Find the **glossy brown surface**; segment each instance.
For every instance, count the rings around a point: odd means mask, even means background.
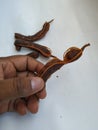
[[[20,40],[15,40],[14,45],[16,46],[16,50],[20,51],[18,50],[22,49],[20,48],[23,47],[27,48],[32,49],[39,52],[40,53],[44,56],[46,57],[50,57],[51,55],[51,50],[47,47],[42,45],[36,44],[38,43],[33,43],[28,41]]]
[[[80,58],[85,47],[89,46],[91,44],[87,44],[85,45],[81,48],[81,49],[76,47],[72,47],[70,48],[66,51],[65,52],[63,58],[63,60],[61,60],[57,58],[56,57],[51,60],[47,63],[46,62],[46,66],[45,64],[44,66],[40,71],[38,75],[38,76],[42,77],[45,82],[46,82],[51,75],[59,69],[65,64],[70,63]]]
[[[26,36],[19,33],[15,33],[15,38],[18,39],[29,41],[33,42],[41,39],[45,36],[48,31],[50,27],[50,23],[54,20],[52,20],[48,22],[45,22],[41,30],[39,31],[35,34],[30,36]]]
[[[50,25],[50,24],[53,20],[49,21],[51,22],[45,22],[42,29],[34,35],[30,36],[25,36],[18,33],[15,33],[15,38],[19,40],[15,40],[15,41],[14,45],[16,46],[16,50],[20,51],[21,47],[29,48],[34,50],[38,52],[33,52],[27,55],[35,58],[37,58],[39,55],[40,52],[43,56],[50,58],[48,57],[52,57],[52,60],[51,60],[45,64],[43,68],[42,67],[41,71],[36,75],[40,77],[46,82],[51,75],[59,69],[65,64],[70,63],[80,58],[81,57],[83,52],[86,47],[90,45],[89,43],[84,45],[82,48],[72,47],[71,47],[64,52],[63,56],[63,60],[61,60],[55,56],[54,57],[51,53],[51,51],[48,47],[34,43],[34,41],[39,40],[45,36],[49,29]]]

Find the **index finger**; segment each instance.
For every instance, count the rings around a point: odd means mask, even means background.
[[[18,55],[14,56],[11,56],[7,58],[13,63],[13,64],[16,70],[21,72],[22,71],[26,71],[37,72],[38,73],[44,65],[44,64],[28,56]]]

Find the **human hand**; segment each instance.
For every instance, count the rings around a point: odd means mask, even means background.
[[[38,73],[43,66],[43,64],[30,57],[26,56],[22,56],[21,55],[17,56],[12,56],[8,57],[0,58],[0,113],[9,112],[17,112],[22,115],[26,114],[28,109],[31,113],[36,113],[38,110],[39,104],[39,100],[45,98],[46,96],[46,91],[44,87],[44,81],[39,77],[34,77],[35,73]]]

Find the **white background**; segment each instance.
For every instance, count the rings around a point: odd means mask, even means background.
[[[47,85],[47,98],[40,102],[40,108],[38,113],[34,115],[30,113],[22,117],[15,113],[7,113],[0,116],[0,130],[98,130],[98,57],[98,0],[0,0],[0,56],[5,56],[19,54],[25,54],[30,51],[28,49],[24,49],[20,52],[16,51],[13,44],[14,42],[14,33],[17,32],[28,35],[33,34],[39,30],[40,30],[44,22],[49,20],[54,19],[54,21],[51,25],[50,30],[45,37],[37,43],[45,45],[51,48],[53,52],[53,54],[61,58],[65,50],[72,46],[80,47],[86,43],[91,43],[91,46],[85,49],[83,56],[77,61],[73,63],[64,66],[58,71],[48,80]],[[58,78],[55,76],[59,76]]]

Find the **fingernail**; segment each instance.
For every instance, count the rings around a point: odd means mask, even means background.
[[[44,81],[39,77],[33,77],[31,81],[32,90],[35,91],[33,92],[40,91],[44,86]]]

